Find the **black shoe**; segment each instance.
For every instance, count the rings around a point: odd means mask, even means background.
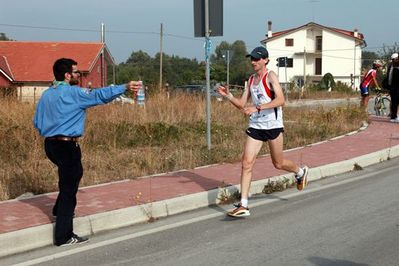
[[[77,244],[81,244],[89,241],[89,238],[85,237],[79,237],[78,235],[74,234],[68,241],[62,244],[56,246],[62,246],[60,247],[73,245]]]

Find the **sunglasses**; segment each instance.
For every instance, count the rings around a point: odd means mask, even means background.
[[[74,71],[71,72],[74,74],[81,75],[81,72],[78,70]]]
[[[251,61],[257,62],[262,58],[255,58],[251,56],[251,58],[250,56]]]

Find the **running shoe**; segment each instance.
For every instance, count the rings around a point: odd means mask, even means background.
[[[296,177],[297,185],[297,189],[301,191],[302,190],[306,187],[308,183],[308,179],[307,179],[309,168],[306,166],[304,166],[303,169],[304,173],[302,177]]]
[[[250,216],[249,208],[243,207],[240,202],[239,204],[234,204],[235,207],[237,207],[233,210],[226,214],[232,217],[243,217]]]

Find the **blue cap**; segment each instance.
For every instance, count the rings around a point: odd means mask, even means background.
[[[257,59],[264,58],[262,59],[268,58],[269,55],[267,49],[263,47],[259,46],[261,47],[255,47],[257,48],[253,49],[251,53],[246,55],[246,57],[251,57]]]

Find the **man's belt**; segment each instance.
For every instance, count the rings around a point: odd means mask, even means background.
[[[50,140],[65,141],[70,141],[77,142],[79,138],[80,137],[76,137],[60,136],[55,136],[53,137],[47,137],[46,139]]]

